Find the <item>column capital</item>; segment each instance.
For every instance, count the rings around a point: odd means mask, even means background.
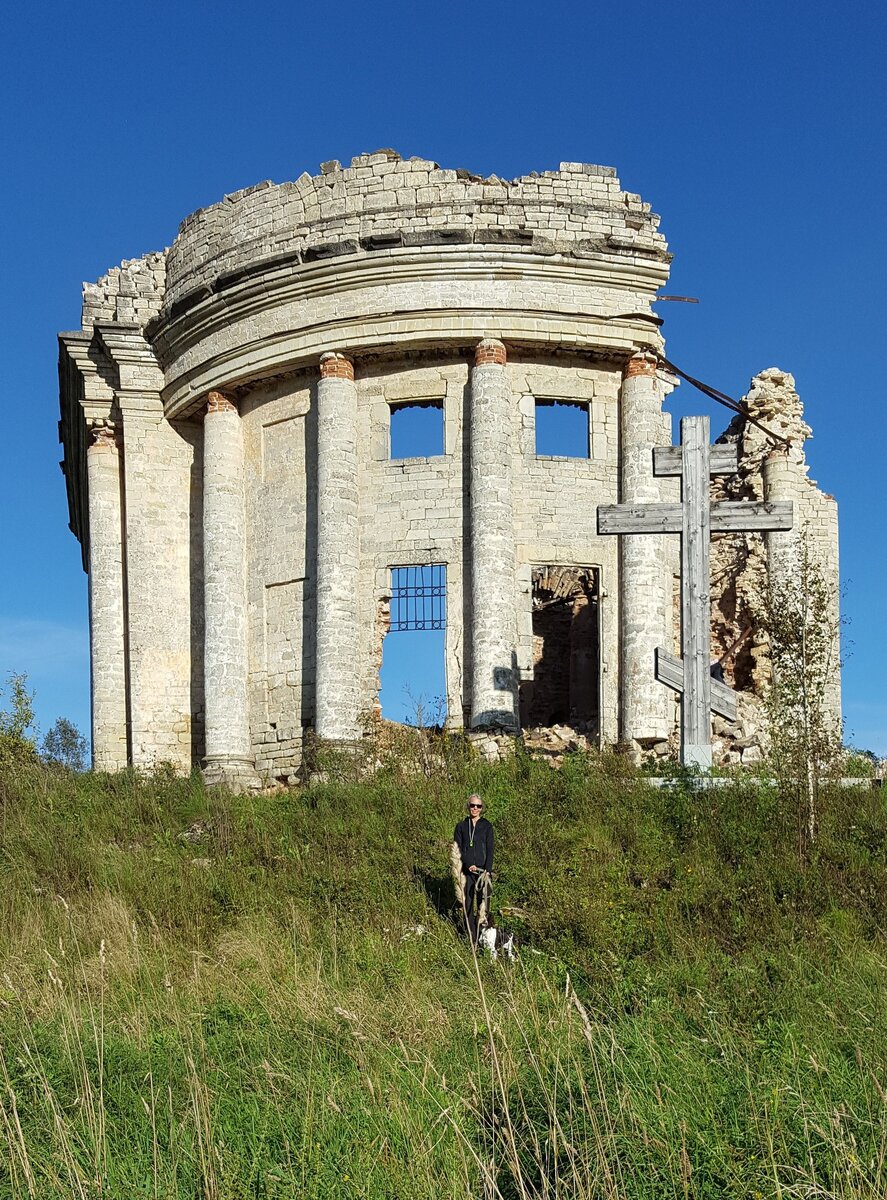
[[[116,450],[118,446],[118,434],[116,429],[112,424],[104,422],[94,422],[89,425],[89,450],[109,449]]]
[[[475,365],[478,366],[491,364],[505,366],[507,359],[507,353],[504,343],[496,339],[483,339],[475,348]]]
[[[336,352],[328,352],[320,356],[320,378],[336,378],[354,382],[354,365],[352,359],[344,354]]]
[[[212,390],[206,394],[205,401],[205,409],[207,414],[221,412],[238,412],[237,407],[232,398],[226,393],[216,390]]]
[[[623,380],[639,376],[656,377],[659,367],[657,356],[649,352],[638,352],[628,359],[623,368]]]

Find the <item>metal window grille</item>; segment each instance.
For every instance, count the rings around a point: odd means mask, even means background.
[[[390,609],[390,630],[393,632],[444,629],[446,617],[446,570],[444,564],[429,564],[420,566],[396,567],[391,569],[392,591]]]

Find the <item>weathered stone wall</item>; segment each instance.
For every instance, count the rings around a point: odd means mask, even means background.
[[[469,363],[446,355],[429,355],[423,364],[407,360],[371,364],[359,374],[359,441],[365,448],[360,470],[360,510],[361,578],[371,585],[361,596],[361,619],[364,625],[362,686],[368,712],[377,691],[382,642],[391,586],[390,567],[438,563],[446,565],[447,619],[445,638],[446,701],[450,725],[460,727],[470,679],[469,637],[470,603],[465,576],[466,479],[464,469],[467,447],[465,439]],[[397,459],[390,458],[390,419],[393,405],[422,400],[443,401],[444,453],[438,456]]]
[[[126,502],[126,588],[132,760],[136,766],[152,767],[165,761],[190,771],[195,753],[195,724],[202,719],[202,681],[192,668],[194,654],[193,635],[201,631],[202,621],[193,613],[192,572],[196,565],[192,551],[191,495],[201,487],[195,477],[200,449],[199,428],[175,429],[163,418],[158,406],[157,412],[124,411],[123,437]]]
[[[513,469],[515,484],[515,515],[520,596],[518,652],[518,666],[522,680],[533,678],[532,567],[551,564],[597,568],[600,572],[601,669],[604,678],[601,734],[606,743],[618,740],[619,617],[619,540],[597,534],[596,506],[619,501],[619,402],[621,371],[616,365],[590,366],[583,357],[544,358],[536,361],[513,357],[509,369],[514,394],[515,450]],[[589,410],[589,455],[587,459],[536,455],[536,399],[587,402]]]
[[[118,614],[117,627],[125,630],[128,748],[132,764],[149,767],[165,761],[188,771],[198,753],[203,704],[202,677],[195,665],[200,659],[201,614],[194,604],[195,583],[202,575],[201,541],[194,539],[193,498],[202,492],[194,473],[200,458],[200,429],[188,423],[174,424],[166,419],[160,395],[163,378],[150,344],[136,327],[108,324],[95,327],[81,373],[93,370],[106,395],[107,417],[113,417],[123,460],[116,520],[104,519],[105,537],[119,519],[122,536],[122,614]],[[99,391],[93,391],[94,399],[82,407],[96,415]],[[91,557],[101,551],[91,546]]]
[[[626,358],[637,346],[661,344],[649,303],[668,274],[668,255],[654,215],[636,196],[622,191],[611,169],[563,164],[560,171],[514,181],[483,180],[417,160],[406,163],[389,153],[362,157],[344,171],[330,164],[319,177],[249,190],[188,218],[169,253],[165,301],[149,332],[166,376],[164,398],[169,416],[190,413],[208,390],[239,385],[330,352],[356,355],[457,345],[469,352],[484,336],[553,347],[578,346]]]
[[[116,324],[143,328],[160,313],[166,290],[166,252],[155,252],[138,259],[124,261],[119,267],[115,267],[95,283],[84,283],[83,290],[82,326],[85,330],[101,324]]]
[[[249,666],[249,717],[257,770],[266,778],[285,779],[294,773],[301,759],[303,727],[315,721],[315,695],[316,413],[317,371],[250,391],[239,403],[244,430]]]
[[[546,565],[595,579],[601,739],[662,739],[674,726],[674,699],[652,679],[652,647],[667,640],[678,539],[649,538],[620,552],[619,539],[596,535],[599,504],[675,498],[676,483],[652,479],[651,445],[671,441],[662,401],[671,384],[650,357],[663,347],[652,303],[668,276],[669,253],[648,205],[621,189],[613,169],[576,164],[507,182],[381,151],[282,185],[260,184],[186,218],[170,251],[127,262],[84,290],[83,329],[61,337],[62,429],[71,520],[92,569],[94,663],[104,732],[98,761],[116,762],[123,739],[134,764],[172,761],[183,769],[207,755],[220,783],[294,778],[308,728],[340,741],[355,737],[378,705],[378,671],[389,618],[392,567],[440,563],[447,569],[446,696],[450,723],[512,724],[519,687],[534,677],[533,570]],[[714,562],[723,579],[713,638],[724,649],[751,609],[763,544],[750,537],[714,547]],[[392,461],[388,439],[392,405],[433,401],[443,404],[443,454]],[[585,404],[589,414],[588,457],[538,457],[535,446],[536,401]],[[834,541],[834,511],[792,459],[787,486],[827,557]],[[111,448],[96,452],[92,510],[87,501],[88,429],[115,429],[121,494],[115,510]],[[759,494],[760,448],[746,431],[736,495]],[[753,640],[731,651],[733,678],[756,688],[760,647]],[[783,385],[772,372],[758,386],[763,406]],[[117,696],[122,654],[126,696]]]
[[[320,177],[303,174],[296,182],[277,185],[267,181],[229,196],[220,203],[193,213],[183,221],[169,255],[169,288],[166,300],[168,308],[215,286],[220,277],[253,270],[264,261],[284,255],[308,262],[363,250],[384,252],[398,246],[437,244],[500,244],[512,241],[544,254],[562,252],[589,255],[599,252],[644,251],[660,257],[666,249],[657,218],[639,196],[621,190],[614,168],[563,162],[559,169],[510,181],[476,176],[466,171],[443,169],[431,161],[415,158],[405,161],[392,150],[355,157],[346,169],[336,162],[324,163]]]
[[[360,567],[352,606],[360,643],[355,665],[364,714],[373,711],[393,566],[444,563],[447,577],[446,698],[450,725],[461,725],[463,706],[470,703],[472,609],[468,544],[470,494],[466,470],[470,364],[464,358],[425,356],[420,365],[410,359],[372,362],[356,372]],[[258,769],[284,779],[298,766],[303,728],[314,723],[314,619],[316,488],[314,402],[317,384],[308,374],[247,392],[240,403],[245,439],[251,675],[251,724]],[[550,562],[598,568],[615,596],[618,589],[618,546],[596,533],[595,505],[617,499],[617,419],[619,371],[584,366],[569,358],[547,362],[513,361],[506,365],[508,396],[508,484],[514,508],[515,543],[513,569],[520,581],[515,594],[518,628],[516,647],[520,677],[533,678],[533,651],[531,575],[534,565]],[[579,400],[589,404],[591,457],[584,459],[535,456],[535,397]],[[444,454],[431,457],[391,459],[389,445],[391,410],[393,405],[430,400],[443,402]],[[618,620],[614,604],[602,618],[602,635],[609,649],[605,667],[618,678]],[[603,690],[610,730],[616,729],[616,701],[608,680]],[[487,581],[483,603],[496,607],[500,594]]]

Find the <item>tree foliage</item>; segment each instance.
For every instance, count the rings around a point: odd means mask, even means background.
[[[0,689],[0,694],[6,693],[6,707],[0,709],[0,765],[37,760],[36,743],[29,734],[34,722],[33,695],[28,689],[26,675],[13,673],[8,676],[5,688]]]
[[[841,721],[833,711],[830,694],[841,665],[839,656],[840,628],[836,597],[810,547],[808,536],[802,533],[791,556],[791,570],[780,571],[775,579],[771,576],[765,619],[770,643],[772,678],[767,704],[772,764],[784,794],[797,804],[799,855],[805,860],[816,838],[819,824],[820,784],[834,775],[843,758]]]
[[[60,716],[44,737],[41,747],[41,753],[44,760],[74,771],[81,771],[85,769],[87,753],[87,741],[76,725],[66,718]]]

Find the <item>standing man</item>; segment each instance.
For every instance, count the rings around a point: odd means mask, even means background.
[[[475,793],[468,798],[467,805],[468,814],[455,828],[454,841],[461,864],[461,878],[467,927],[472,944],[476,944],[478,932],[478,917],[485,915],[479,911],[488,889],[478,887],[479,877],[484,873],[492,873],[494,846],[494,836],[492,824],[482,815],[484,807],[482,799]]]

